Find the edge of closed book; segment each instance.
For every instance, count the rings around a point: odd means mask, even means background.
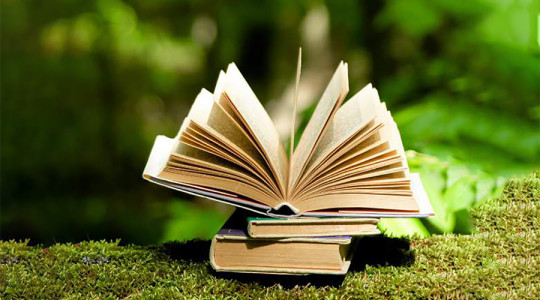
[[[381,233],[377,227],[378,219],[370,218],[329,218],[313,219],[315,218],[280,219],[249,217],[247,219],[247,234],[253,238],[280,238],[303,237],[317,237],[329,235],[352,236],[377,235]],[[292,230],[285,232],[271,233],[258,230],[257,229],[261,227],[273,227],[280,226],[297,228],[296,232]],[[330,228],[324,228],[325,224],[327,226],[346,226],[350,227],[354,226],[357,228],[340,228],[340,230],[333,229],[334,234],[330,234]],[[308,225],[308,227],[316,227],[309,230],[298,230],[298,226]]]
[[[209,259],[211,267],[217,272],[228,272],[241,273],[262,274],[285,275],[308,275],[312,274],[331,275],[343,275],[347,273],[351,263],[352,258],[356,245],[356,239],[347,236],[348,241],[345,241],[345,237],[330,237],[308,238],[298,238],[282,239],[278,240],[274,239],[256,239],[257,241],[266,240],[273,242],[282,243],[307,242],[316,243],[336,243],[335,241],[341,240],[341,244],[350,244],[350,248],[340,270],[332,270],[312,268],[286,268],[255,266],[244,266],[232,267],[234,266],[223,267],[216,263],[215,254],[216,246],[219,240],[224,239],[248,240],[251,239],[244,234],[243,238],[240,234],[222,235],[217,233],[212,240],[209,253]]]

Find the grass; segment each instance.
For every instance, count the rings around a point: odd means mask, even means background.
[[[502,196],[476,207],[471,211],[478,231],[471,235],[437,235],[426,238],[399,239],[380,236],[365,238],[355,257],[351,270],[345,277],[325,276],[298,277],[238,275],[214,273],[207,262],[208,242],[169,243],[157,246],[119,246],[119,242],[94,241],[75,244],[58,244],[47,248],[27,246],[26,242],[5,241],[0,243],[0,298],[7,298],[175,298],[215,298],[230,297],[253,298],[386,298],[390,297],[403,298],[540,298],[540,173],[535,173],[528,178],[510,181]]]

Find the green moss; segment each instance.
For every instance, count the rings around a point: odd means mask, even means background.
[[[119,242],[95,241],[76,244],[58,244],[47,248],[27,246],[27,242],[4,241],[0,243],[0,298],[61,298],[99,297],[168,298],[188,297],[202,298],[235,296],[249,298],[311,298],[320,297],[337,298],[378,297],[411,297],[540,298],[540,173],[536,173],[528,178],[510,181],[501,197],[488,200],[471,211],[477,230],[473,235],[435,235],[428,238],[399,239],[383,237],[364,238],[351,271],[345,278],[327,277],[288,277],[216,274],[210,270],[207,260],[208,242],[170,243],[157,246],[119,246]]]

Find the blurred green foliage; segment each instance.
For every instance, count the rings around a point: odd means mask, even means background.
[[[540,165],[540,61],[537,1],[451,0],[337,1],[157,1],[81,0],[75,1],[2,1],[1,6],[1,193],[1,238],[28,238],[43,243],[119,237],[128,242],[151,243],[165,240],[212,236],[230,211],[143,182],[140,175],[153,140],[157,134],[174,135],[201,87],[212,89],[219,71],[235,61],[262,101],[278,98],[293,77],[297,47],[304,46],[306,66],[319,64],[331,71],[341,59],[349,62],[351,92],[372,81],[397,121],[406,148],[430,155],[415,154],[410,157],[411,169],[419,171],[437,212],[436,218],[422,221],[385,221],[389,233],[470,232],[467,208],[496,192],[504,178],[526,174]],[[309,108],[303,114],[303,125],[307,120]],[[322,42],[311,37],[322,36]]]
[[[469,212],[470,208],[484,202],[489,199],[498,196],[503,190],[506,180],[502,177],[495,177],[481,171],[472,171],[463,163],[454,159],[447,161],[442,161],[435,157],[408,150],[407,154],[409,166],[412,172],[416,172],[420,174],[425,189],[435,212],[435,216],[425,219],[382,219],[379,226],[390,235],[413,235],[428,236],[432,233],[445,233],[452,232],[466,234],[473,233],[474,227]]]

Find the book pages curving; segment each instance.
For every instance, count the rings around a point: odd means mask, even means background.
[[[147,180],[169,188],[237,206],[270,216],[363,217],[426,217],[434,214],[418,174],[410,174],[398,128],[386,106],[380,99],[377,91],[370,83],[345,102],[349,90],[347,64],[341,62],[334,73],[289,160],[272,121],[235,64],[230,64],[226,71],[221,71],[213,93],[203,88],[196,98],[191,110],[181,125],[179,133],[173,138],[158,136],[149,157],[143,176]],[[296,80],[298,85],[300,74],[299,62]]]

